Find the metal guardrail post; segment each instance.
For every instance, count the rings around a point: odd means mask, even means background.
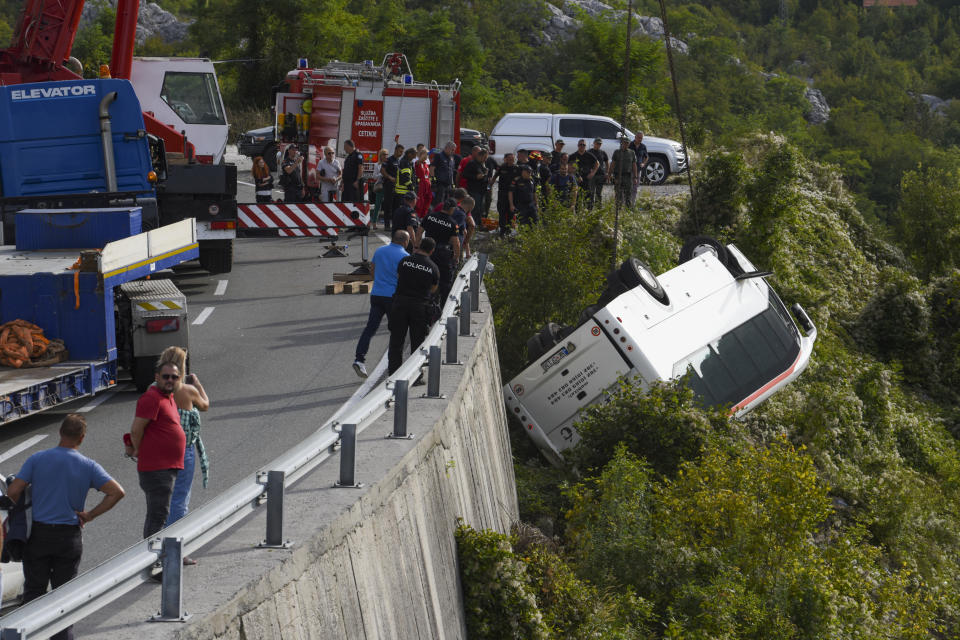
[[[457,328],[458,320],[454,317],[448,317],[446,323],[446,364],[459,364],[458,359],[458,333]]]
[[[161,551],[162,565],[161,607],[157,615],[151,617],[148,621],[157,622],[184,622],[191,616],[183,610],[182,597],[182,577],[183,539],[179,537],[163,537]]]
[[[409,381],[405,379],[399,379],[394,382],[394,411],[393,432],[385,437],[391,439],[412,439],[414,434],[407,434],[407,429],[409,386]]]
[[[460,336],[470,336],[470,315],[471,311],[470,302],[470,291],[465,290],[461,293],[460,304]]]
[[[352,423],[341,425],[341,437],[340,466],[339,479],[333,486],[337,488],[359,488],[364,485],[355,482],[356,448],[357,424]]]
[[[258,548],[287,548],[291,547],[291,541],[283,541],[283,508],[285,484],[285,471],[268,471],[267,476],[267,491],[266,538],[257,545]]]
[[[486,272],[486,268],[488,261],[489,257],[487,253],[478,253],[478,263],[477,272],[480,278],[481,284]]]
[[[440,370],[441,366],[440,349],[439,345],[431,345],[429,350],[428,361],[429,365],[428,372],[428,380],[426,397],[431,398],[445,398],[440,392]]]
[[[478,270],[475,270],[470,273],[470,282],[469,286],[471,303],[471,311],[476,312],[480,312],[480,274]]]

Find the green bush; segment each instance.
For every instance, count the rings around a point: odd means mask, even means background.
[[[820,483],[812,458],[786,444],[777,442],[765,447],[746,447],[740,453],[711,449],[701,460],[684,463],[673,480],[656,480],[642,462],[621,447],[601,475],[574,488],[574,504],[569,517],[569,538],[575,545],[579,566],[590,575],[636,589],[637,595],[652,602],[654,615],[667,630],[663,637],[722,638],[927,637],[935,628],[935,605],[925,592],[923,583],[908,569],[892,571],[883,564],[880,549],[867,544],[862,531],[854,526],[841,531],[822,528],[833,510],[825,486]]]
[[[598,232],[601,227],[599,212],[574,212],[554,205],[541,213],[546,223],[522,228],[514,241],[502,243],[494,249],[491,256],[496,269],[486,280],[495,318],[498,347],[503,378],[508,380],[524,368],[526,361],[526,341],[548,322],[575,325],[582,309],[595,303],[612,260],[609,246]]]
[[[727,419],[727,411],[720,409],[704,410],[690,389],[682,382],[656,382],[647,389],[631,381],[622,381],[611,394],[609,402],[596,403],[584,410],[576,426],[581,439],[575,448],[564,455],[573,465],[585,472],[603,467],[613,456],[616,449],[623,445],[632,454],[644,458],[656,472],[671,476],[681,463],[698,457],[709,439],[715,435],[728,433],[731,429]]]
[[[513,554],[508,537],[491,530],[477,531],[461,523],[456,531],[461,583],[463,588],[464,608],[469,637],[478,640],[536,640],[549,638],[548,629],[537,606],[535,596],[530,590],[524,564]]]
[[[681,236],[704,234],[725,240],[733,236],[741,223],[741,219],[745,212],[746,198],[743,186],[749,182],[749,171],[740,154],[726,151],[720,151],[707,155],[699,169],[695,196],[690,202],[679,229]]]
[[[900,184],[902,195],[897,222],[897,229],[907,250],[922,275],[926,277],[943,273],[948,269],[960,266],[960,174],[931,167],[922,167],[904,175]]]
[[[886,268],[880,274],[878,283],[869,301],[864,307],[857,322],[855,332],[860,342],[885,361],[899,361],[908,380],[920,383],[928,382],[933,372],[930,329],[931,313],[925,289],[916,278],[898,269]]]

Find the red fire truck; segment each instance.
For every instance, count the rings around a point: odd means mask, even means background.
[[[306,58],[300,58],[297,69],[289,72],[275,94],[276,131],[280,155],[289,144],[297,144],[307,161],[305,181],[308,187],[317,187],[315,171],[325,145],[333,146],[341,156],[343,142],[351,138],[364,157],[365,171],[372,175],[379,149],[386,148],[392,152],[397,142],[407,147],[423,143],[429,148],[441,147],[449,140],[458,144],[460,120],[460,80],[448,85],[415,80],[406,56],[400,53],[389,53],[377,67],[371,59],[361,63],[333,61],[321,68],[310,68]]]

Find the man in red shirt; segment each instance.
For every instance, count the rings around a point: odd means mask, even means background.
[[[179,383],[180,372],[176,364],[166,363],[156,371],[155,382],[138,400],[131,435],[139,478],[139,483],[145,494],[147,510],[143,530],[144,539],[149,537],[162,529],[169,514],[172,493],[178,470],[183,469],[185,446],[185,434],[180,424],[179,414],[173,393]]]

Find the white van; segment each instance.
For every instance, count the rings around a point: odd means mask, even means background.
[[[744,414],[799,376],[808,364],[817,330],[798,303],[792,310],[804,329],[802,333],[765,277],[772,274],[758,271],[733,244],[725,246],[702,236],[685,245],[680,265],[657,277],[637,259],[628,260],[608,277],[610,285],[596,306],[586,309],[577,328],[565,328],[549,325],[527,343],[532,363],[504,387],[507,411],[516,418],[550,460],[559,460],[562,451],[576,444],[580,438],[573,425],[582,409],[602,399],[622,375],[631,378],[645,389],[656,381],[678,378],[689,372],[689,384],[700,399],[710,406],[728,406],[732,415]]]
[[[621,127],[615,120],[602,116],[582,114],[508,113],[496,124],[487,142],[493,157],[499,164],[506,153],[515,153],[517,149],[536,150],[547,154],[554,149],[554,142],[561,139],[565,141],[564,151],[571,154],[577,151],[576,143],[580,139],[586,140],[588,150],[593,148],[593,141],[597,138],[603,139],[602,148],[610,158],[619,147],[619,138],[622,130],[632,142],[635,136],[633,132]],[[669,175],[686,171],[687,159],[682,145],[677,141],[645,135],[643,141],[647,148],[649,159],[642,176],[645,182],[658,185],[664,182]]]

